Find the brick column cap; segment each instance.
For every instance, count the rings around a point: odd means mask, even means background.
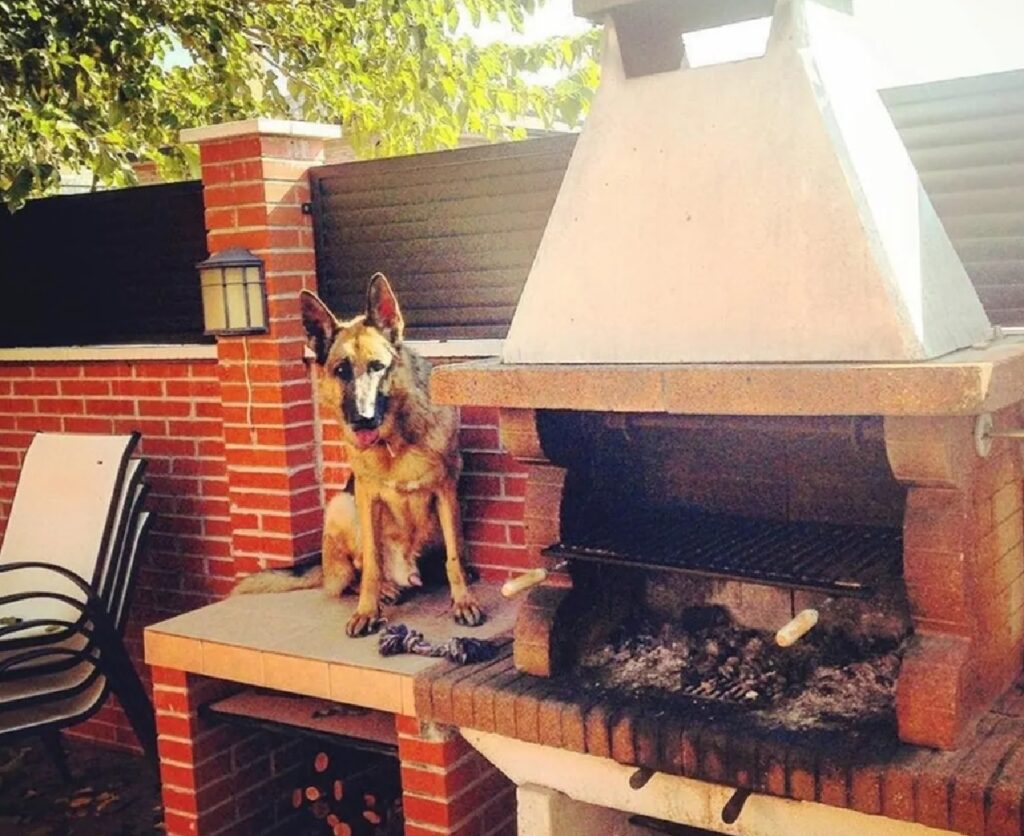
[[[250,135],[275,136],[282,136],[303,139],[320,139],[327,140],[342,138],[342,126],[324,123],[275,119],[260,117],[185,129],[178,134],[182,143],[198,143]]]

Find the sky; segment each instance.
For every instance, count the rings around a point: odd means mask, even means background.
[[[875,55],[879,68],[879,87],[890,87],[948,78],[1024,68],[1024,0],[852,0],[856,16]],[[697,66],[729,57],[733,59],[757,54],[767,34],[767,20],[738,26],[728,31],[703,33],[687,37],[687,50],[691,65]],[[526,34],[518,40],[535,41],[551,35],[575,33],[584,29],[589,23],[572,15],[572,0],[547,0],[528,21]],[[481,26],[476,36],[483,44],[498,38],[514,38],[505,26],[492,23]],[[185,56],[176,53],[167,60],[173,64]]]
[[[483,24],[478,30],[476,37],[482,44],[501,38],[520,41],[536,41],[552,35],[574,34],[583,31],[589,26],[589,22],[573,15],[572,10],[572,0],[548,0],[527,20],[527,31],[524,37],[510,36],[507,27],[494,23]]]

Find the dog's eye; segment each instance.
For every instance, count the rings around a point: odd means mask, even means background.
[[[335,373],[341,380],[346,381],[352,380],[353,374],[351,363],[347,360],[344,360],[336,369]]]
[[[368,362],[367,367],[368,371],[375,373],[383,371],[385,368],[385,364],[378,360],[372,360]]]

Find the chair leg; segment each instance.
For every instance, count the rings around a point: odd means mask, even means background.
[[[119,637],[107,635],[102,642],[101,657],[104,661],[103,667],[109,683],[127,716],[134,732],[145,753],[153,763],[157,763],[157,736],[154,711],[151,701]]]
[[[148,758],[155,763],[158,759],[157,750],[157,734],[153,707],[134,669],[129,668],[116,683],[111,683],[120,703],[126,714],[134,732]]]
[[[55,729],[47,729],[39,735],[46,751],[62,780],[66,784],[71,782],[72,777],[67,758],[67,754],[59,731]]]

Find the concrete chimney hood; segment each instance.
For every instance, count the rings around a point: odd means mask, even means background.
[[[576,0],[576,11],[601,17],[606,31],[601,86],[575,150],[505,342],[502,359],[506,364],[647,363],[913,362],[933,358],[992,338],[992,328],[876,91],[850,16],[835,0],[778,0],[766,54],[760,58],[693,69],[686,67],[680,32],[770,14],[771,0]]]

